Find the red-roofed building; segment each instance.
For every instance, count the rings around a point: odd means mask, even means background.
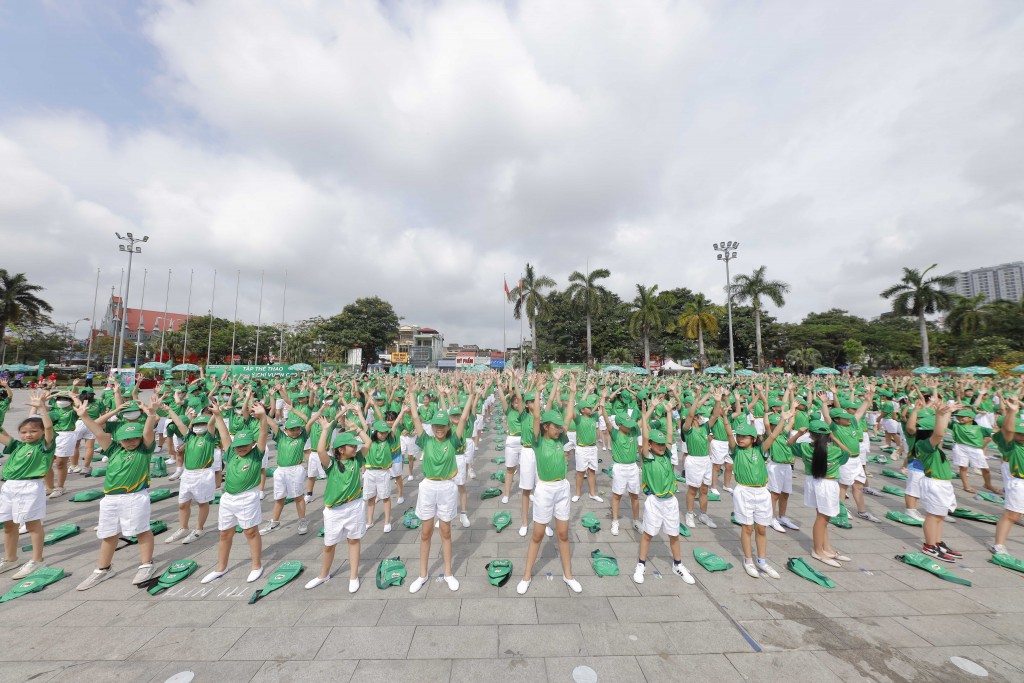
[[[122,299],[112,293],[101,323],[95,332],[99,336],[106,335],[113,336],[119,333],[122,314],[126,325],[126,338],[135,341],[137,337],[143,342],[155,336],[159,336],[162,332],[167,333],[179,331],[183,328],[187,318],[185,314],[144,309],[123,308]]]

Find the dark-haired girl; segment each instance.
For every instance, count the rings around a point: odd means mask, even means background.
[[[839,484],[838,480],[840,467],[849,459],[849,454],[833,442],[829,425],[820,419],[809,422],[808,428],[798,430],[789,440],[795,454],[804,460],[806,473],[811,476],[805,480],[804,501],[806,506],[815,508],[817,512],[812,532],[813,544],[812,558],[833,567],[842,568],[840,562],[850,560],[830,546],[828,534],[829,520],[840,512]],[[797,439],[809,431],[811,443],[797,443]]]

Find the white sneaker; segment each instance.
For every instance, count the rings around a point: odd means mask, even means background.
[[[611,527],[610,531],[613,536],[617,536],[619,533],[619,520],[612,520]]]
[[[207,584],[212,582],[226,575],[227,570],[221,571],[213,570],[215,571],[210,572],[201,579],[201,584]]]
[[[701,513],[698,518],[701,523],[705,525],[709,528],[713,529],[717,528],[717,524],[705,513]]]
[[[410,593],[417,593],[428,581],[430,577],[417,577],[410,585]]]
[[[518,595],[524,595],[528,591],[531,581],[523,579],[518,584],[516,590]]]
[[[259,498],[261,501],[265,499],[266,493],[265,491],[261,490],[259,492]]]
[[[175,472],[171,474],[168,478],[169,481],[176,481],[181,478],[183,471],[181,470],[175,470]]]
[[[353,593],[357,592],[360,586],[360,582],[358,578],[354,579],[350,579],[349,582],[349,588],[348,586],[349,593]]]
[[[757,565],[758,571],[765,574],[773,579],[780,579],[780,576],[778,572],[766,562],[766,563]]]
[[[202,538],[205,534],[205,530],[196,529],[191,531],[182,541],[182,544],[189,544]]]
[[[276,521],[272,520],[262,528],[259,531],[259,535],[263,536],[268,534],[281,527],[282,525],[280,521]]]
[[[385,524],[383,528],[383,533],[389,533],[393,530],[391,529],[393,528],[391,524]]]
[[[563,574],[563,580],[568,587],[575,593],[582,593],[582,587],[580,583],[575,578],[571,579],[566,578]]]
[[[69,469],[69,472],[72,473],[78,474],[83,472],[83,468],[80,466],[76,466]]]
[[[309,581],[305,584],[305,589],[312,589],[325,583],[329,581],[331,577],[321,577],[317,576]]]
[[[645,567],[646,568],[644,564],[638,563],[636,566],[633,576],[634,583],[641,584],[644,582]]]
[[[53,489],[51,493],[50,493],[47,498],[54,499],[58,498],[62,496],[66,493],[66,489],[62,487],[58,487]]]
[[[554,533],[550,526],[545,527],[545,535],[548,537],[553,537]]]
[[[685,526],[691,529],[696,528],[696,519],[694,513],[690,512],[685,513],[684,522]]]
[[[502,496],[501,501],[502,504],[508,504],[509,500],[509,497],[507,496]]]
[[[709,492],[717,496],[721,494],[720,493],[717,489],[712,487]]]
[[[47,567],[43,562],[37,562],[33,560],[28,560],[12,577],[13,580],[18,580],[26,578],[35,571]]]
[[[588,497],[594,501],[599,503],[603,503],[604,501],[605,500],[601,497],[596,495],[592,495]]]
[[[396,504],[400,505],[404,504],[405,500],[404,496],[399,496],[396,501]]]
[[[1005,545],[999,544],[994,544],[988,547],[992,554],[1006,554],[1007,550]],[[0,567],[2,567],[2,563],[0,563]],[[0,571],[4,571],[1,568]]]
[[[134,585],[138,585],[150,579],[154,575],[155,571],[154,565],[151,563],[147,563],[139,566],[136,574],[133,579],[132,584]]]
[[[754,578],[759,578],[760,574],[757,569],[753,562],[748,562],[744,561],[744,569],[748,575]]]
[[[574,503],[575,503],[579,502],[580,498],[580,496],[578,495],[576,495],[571,498],[571,502]]]
[[[414,476],[413,475],[409,475],[406,480],[406,481],[411,482],[414,480]]]
[[[0,574],[13,570],[18,566],[17,560],[11,561],[3,559],[5,560],[0,560]]]
[[[165,459],[165,464],[168,465],[176,465],[176,461],[177,462],[175,457],[170,457]]]
[[[297,531],[298,535],[304,535],[308,532],[309,528],[308,521],[304,518],[298,520]]]
[[[23,535],[28,533],[28,529],[26,524],[22,523],[19,527],[19,535]]]
[[[518,533],[521,537],[525,537],[527,535],[528,531],[528,527],[526,526],[521,526]]]
[[[786,533],[786,529],[785,529],[777,518],[772,518],[770,523],[770,527],[774,530],[780,533]]]
[[[465,528],[470,527],[471,523],[469,518],[467,514],[461,513],[459,518],[461,525]]]
[[[632,524],[633,527],[635,531],[642,533],[642,525],[640,521],[634,520]]]
[[[264,568],[262,566],[258,568],[250,571],[247,577],[246,581],[249,583],[255,582],[257,580],[262,576]]]
[[[439,528],[440,521],[439,518],[435,518],[434,524],[434,528]]]
[[[686,583],[691,585],[695,584],[695,579],[685,567],[681,563],[673,566],[673,573],[681,578]]]
[[[77,586],[76,590],[80,591],[84,591],[96,586],[98,584],[114,575],[112,567],[105,569],[94,569],[92,573],[82,582]]]
[[[922,515],[915,509],[905,509],[905,513],[910,517],[916,520],[921,522],[925,521]],[[947,517],[946,522],[949,518]]]
[[[469,475],[470,479],[476,479],[476,475],[475,470],[471,468],[469,471]]]
[[[863,512],[857,512],[857,517],[873,523],[880,523],[881,521],[878,517],[874,515],[869,511]]]
[[[792,530],[799,530],[800,528],[796,523],[786,516],[779,517],[779,521],[783,527]]]
[[[727,486],[723,486],[723,490],[731,494],[733,493],[734,489],[733,487]]]
[[[445,576],[444,579],[448,586],[451,591],[458,591],[460,585],[458,580],[453,576]]]
[[[310,504],[313,500],[313,494],[311,493],[308,493],[304,494],[304,499],[306,504]]]
[[[190,534],[190,530],[185,528],[178,528],[172,535],[165,539],[165,544],[173,543],[181,540],[186,537]]]

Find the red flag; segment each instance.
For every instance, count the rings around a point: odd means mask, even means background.
[[[510,290],[506,281],[503,280],[504,284],[504,291],[505,293],[507,299],[510,293]]]

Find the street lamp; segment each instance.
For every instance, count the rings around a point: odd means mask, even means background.
[[[730,367],[730,376],[734,379],[735,373],[735,367],[732,314],[731,313],[731,301],[732,297],[731,288],[731,279],[729,266],[729,262],[737,257],[738,242],[729,241],[714,243],[713,246],[714,250],[718,252],[717,256],[717,260],[724,261],[726,267],[727,283],[727,300],[729,343]]]
[[[117,368],[119,369],[123,367],[123,356],[125,336],[125,320],[130,291],[131,272],[133,255],[142,251],[141,247],[135,245],[138,243],[148,242],[148,236],[144,236],[140,238],[135,238],[131,232],[127,232],[125,237],[115,231],[117,239],[128,244],[119,244],[119,251],[128,253],[129,257],[127,280],[123,302],[122,300],[120,332],[118,345]]]
[[[77,340],[77,323],[84,321],[90,321],[90,317],[86,317],[77,320],[73,325],[73,329],[72,340],[73,341]],[[69,353],[68,359],[70,365],[70,351]]]

